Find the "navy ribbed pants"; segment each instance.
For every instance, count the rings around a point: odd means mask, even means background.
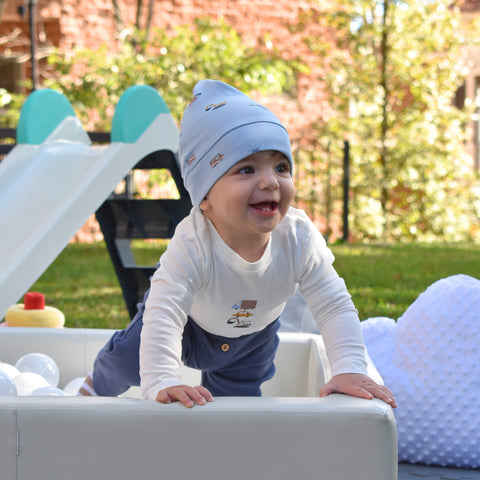
[[[261,396],[260,385],[275,374],[274,358],[279,342],[277,333],[280,326],[278,319],[261,331],[233,338],[210,334],[197,325],[190,317],[183,331],[182,350],[182,360],[186,366],[202,370],[202,384],[215,396]],[[94,364],[93,379],[93,387],[99,396],[117,396],[125,392],[131,386],[140,385],[139,364],[140,332],[143,326],[143,315],[148,292],[147,292],[142,303],[138,304],[137,313],[126,329],[116,332],[98,354]]]

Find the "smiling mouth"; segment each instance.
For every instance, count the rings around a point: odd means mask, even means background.
[[[278,202],[270,201],[272,202],[262,202],[254,204],[250,204],[252,205],[250,206],[256,210],[263,212],[268,213],[276,212],[278,209]]]

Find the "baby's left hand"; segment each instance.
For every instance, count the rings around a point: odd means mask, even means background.
[[[332,393],[341,393],[365,399],[379,398],[388,404],[393,408],[397,406],[393,395],[387,388],[374,382],[370,377],[362,374],[347,373],[337,375],[331,378],[331,380],[320,388],[319,393],[320,398],[330,395]]]

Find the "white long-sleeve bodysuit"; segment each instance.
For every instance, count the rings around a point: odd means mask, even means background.
[[[279,317],[288,299],[294,295],[297,285],[310,308],[326,345],[332,375],[343,373],[366,373],[365,351],[357,312],[343,281],[332,267],[334,257],[318,230],[303,211],[292,208],[272,233],[266,249],[261,259],[253,263],[245,261],[223,241],[211,223],[198,208],[193,208],[190,214],[177,227],[175,234],[161,258],[161,265],[153,276],[143,319],[140,353],[141,392],[147,399],[155,399],[159,390],[182,383],[178,373],[181,366],[182,332],[189,316],[203,329],[210,333],[227,337],[236,337],[261,330]]]

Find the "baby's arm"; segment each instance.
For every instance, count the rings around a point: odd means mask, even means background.
[[[306,272],[300,285],[300,290],[309,305],[316,320],[324,341],[333,376],[319,391],[320,396],[326,396],[332,393],[342,393],[357,397],[369,399],[378,398],[395,408],[396,404],[392,393],[385,387],[376,383],[367,374],[367,364],[365,356],[365,350],[358,315],[344,282],[328,260],[333,260],[333,255],[324,252],[325,264],[318,260],[322,258],[321,245],[326,246],[320,240],[314,243],[318,249],[312,252],[312,258],[306,263],[310,268]]]
[[[182,333],[187,320],[187,313],[190,309],[196,282],[197,275],[179,262],[178,258],[183,259],[192,258],[192,254],[188,255],[178,251],[180,246],[188,242],[174,241],[175,237],[171,241],[167,250],[161,259],[161,264],[151,279],[150,293],[145,305],[139,355],[140,359],[140,384],[143,397],[152,400],[157,400],[160,391],[168,390],[166,396],[162,397],[164,402],[168,402],[169,397],[168,392],[171,387],[176,387],[182,384],[180,372],[182,361]],[[174,393],[170,400],[179,400]]]
[[[172,386],[159,391],[155,400],[161,403],[170,403],[174,401],[180,401],[185,407],[189,408],[193,407],[195,403],[199,405],[203,405],[207,402],[213,401],[213,397],[209,391],[209,390],[202,386],[191,387],[186,385],[178,385]]]
[[[319,393],[320,397],[325,397],[332,393],[341,393],[365,399],[379,398],[394,408],[397,406],[393,395],[386,387],[378,384],[365,374],[346,373],[334,376],[331,380],[321,387]]]

